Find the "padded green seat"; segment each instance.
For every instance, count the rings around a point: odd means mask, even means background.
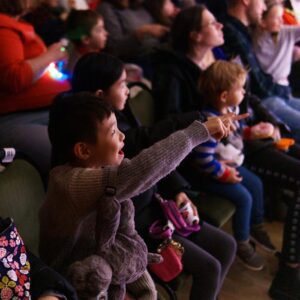
[[[144,126],[152,126],[155,120],[154,111],[154,104],[152,95],[151,91],[145,84],[141,83],[137,83],[137,85],[133,85],[130,89],[130,94],[129,105],[132,112],[141,123]]]
[[[197,207],[200,218],[213,225],[220,228],[232,217],[235,212],[235,206],[228,200],[222,197],[212,194],[190,191],[192,192],[188,192],[189,197],[193,200],[193,202]]]
[[[19,232],[23,239],[26,245],[33,253],[38,254],[38,246],[39,230],[38,213],[41,203],[45,196],[45,192],[41,178],[38,172],[31,164],[24,160],[20,159],[16,159],[6,167],[4,171],[0,172],[0,213],[1,217],[13,217]]]

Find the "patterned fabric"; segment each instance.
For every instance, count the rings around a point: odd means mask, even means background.
[[[30,270],[30,266],[23,241],[19,234],[13,221],[14,220],[8,218],[4,220],[0,219],[0,227],[2,231],[0,235],[0,296],[1,300],[8,300],[31,299],[30,294],[30,278],[29,274]]]

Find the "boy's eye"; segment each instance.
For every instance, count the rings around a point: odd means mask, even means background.
[[[112,135],[113,135],[117,132],[116,131],[114,128],[112,131]]]

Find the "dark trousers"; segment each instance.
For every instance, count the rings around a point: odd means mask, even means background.
[[[300,145],[295,145],[287,152],[276,150],[274,146],[263,147],[263,142],[256,141],[245,143],[246,149],[246,164],[252,171],[257,173],[263,180],[272,185],[273,189],[282,188],[286,188],[291,189],[294,193],[293,201],[288,203],[288,211],[285,223],[281,258],[283,262],[296,263],[300,263]]]
[[[175,234],[174,239],[182,244],[185,249],[183,256],[183,260],[184,270],[191,274],[193,278],[193,282],[190,295],[190,299],[201,300],[214,300],[219,293],[226,275],[235,257],[236,249],[236,244],[233,238],[228,234],[223,231],[212,226],[205,222],[204,225],[198,233],[193,234],[187,239]]]

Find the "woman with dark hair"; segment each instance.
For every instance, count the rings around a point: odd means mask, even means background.
[[[217,59],[226,58],[218,47],[224,43],[222,28],[222,24],[218,23],[212,14],[203,6],[197,6],[181,11],[174,21],[171,33],[172,41],[170,47],[160,50],[156,55],[155,60],[156,64],[153,82],[153,86],[157,107],[156,115],[159,119],[171,114],[190,111],[202,106],[201,97],[205,97],[198,89],[198,82],[200,74]],[[272,294],[284,293],[299,297],[300,293],[299,286],[300,270],[299,266],[300,260],[300,241],[298,237],[300,232],[300,176],[299,172],[300,166],[300,147],[296,144],[290,148],[288,152],[277,150],[274,146],[273,140],[250,140],[245,140],[245,165],[252,171],[257,172],[266,184],[272,185],[273,190],[275,185],[279,190],[285,188],[292,190],[293,194],[292,200],[289,204],[285,225],[282,252],[279,269],[272,286]],[[259,122],[268,122],[274,125],[274,140],[280,136],[280,128],[284,128],[284,124],[261,106],[259,99],[247,93],[240,109],[251,109],[254,115],[249,121],[250,125]],[[201,176],[193,176],[190,168],[185,166],[183,171],[186,178],[195,187],[206,188]]]
[[[201,73],[201,69],[206,67],[215,60],[212,50],[214,46],[223,44],[222,24],[215,21],[211,13],[202,5],[198,5],[184,10],[178,14],[173,23],[171,31],[171,46],[163,47],[156,52],[154,56],[154,66],[153,89],[157,107],[155,116],[159,119],[163,118],[169,114],[174,114],[188,111],[200,108],[199,93],[197,85]],[[201,34],[202,23],[206,23],[203,28],[204,33]],[[201,46],[202,41],[205,47]]]
[[[119,96],[121,91],[127,88],[125,84],[126,76],[123,63],[118,59],[110,55],[104,54],[91,53],[82,57],[75,66],[72,84],[72,92],[88,91],[100,96],[105,101],[111,104],[116,111],[118,126],[125,134],[125,146],[123,150],[127,158],[131,158],[161,139],[178,130],[186,127],[196,119],[200,119],[200,114],[196,111],[166,119],[156,124],[152,127],[145,127],[141,126],[126,104],[126,99]],[[184,267],[193,277],[193,282],[190,299],[197,299],[214,300],[219,293],[224,279],[233,260],[235,253],[235,242],[229,235],[205,223],[200,231],[187,238],[174,234],[174,239],[180,242],[184,247],[183,263]],[[138,232],[144,239],[150,251],[154,251],[157,245],[154,240],[149,237],[149,227],[156,219],[162,217],[162,212],[154,198],[154,194],[157,190],[165,196],[175,200],[177,204],[188,201],[193,206],[185,192],[190,187],[187,183],[177,172],[173,172],[157,185],[133,199],[135,210],[135,221]],[[64,162],[59,148],[55,146],[55,139],[53,135],[55,124],[55,116],[50,116],[49,131],[50,140],[53,144],[53,159],[59,164]]]
[[[70,84],[65,80],[58,80],[52,77],[48,68],[50,64],[66,58],[66,53],[62,43],[55,43],[47,49],[43,42],[36,34],[32,26],[20,20],[20,17],[27,11],[30,6],[30,0],[1,0],[0,5],[0,38],[1,42],[0,53],[0,71],[1,75],[0,88],[0,147],[4,147],[8,145],[14,147],[28,155],[33,161],[41,172],[45,177],[49,169],[50,155],[50,147],[47,135],[48,110],[46,109],[50,104],[55,95],[68,89]]]

